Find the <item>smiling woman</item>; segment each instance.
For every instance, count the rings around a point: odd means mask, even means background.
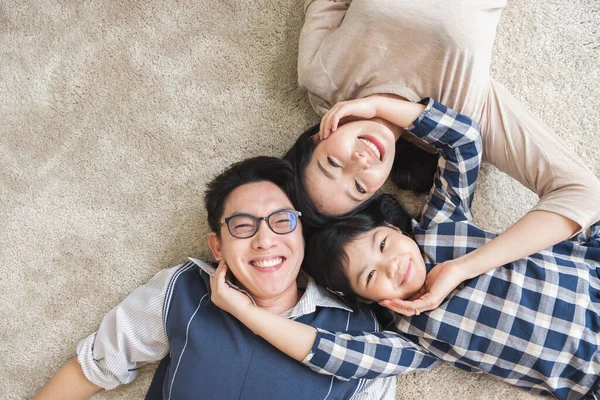
[[[395,171],[395,176],[405,183],[404,188],[422,191],[429,188],[437,160],[437,156],[427,152],[403,139],[402,128],[407,128],[422,111],[424,107],[419,104],[383,95],[377,95],[358,101],[343,102],[337,105],[324,117],[319,130],[314,127],[305,132],[288,152],[285,157],[296,166],[296,174],[306,192],[305,209],[309,224],[321,226],[326,218],[319,219],[319,214],[329,217],[343,215],[349,213],[365,204],[381,187],[395,166],[402,165],[402,171]],[[420,157],[426,164],[415,162],[411,167],[420,172],[415,174],[402,160],[407,154],[411,162]],[[386,110],[389,100],[394,100],[394,111]],[[423,177],[416,184],[410,176],[419,176]],[[395,153],[398,148],[402,148],[402,154]]]
[[[383,184],[391,171],[395,154],[395,143],[400,135],[400,129],[386,121],[379,119],[350,122],[340,127],[336,133],[321,141],[317,144],[311,161],[305,170],[304,185],[308,194],[324,214],[331,215],[337,215],[349,212],[374,194]]]

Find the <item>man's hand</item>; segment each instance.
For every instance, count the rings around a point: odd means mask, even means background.
[[[428,274],[424,284],[419,293],[408,300],[402,300],[398,299],[381,301],[379,304],[395,312],[408,316],[418,315],[422,312],[429,311],[439,307],[443,300],[461,283],[468,278],[463,272],[465,268],[461,268],[461,263],[456,260],[452,260],[436,265]]]
[[[227,280],[227,273],[229,270],[227,264],[223,261],[221,261],[214,275],[210,277],[211,295],[211,299],[213,303],[223,310],[231,314],[237,318],[249,306],[253,306],[253,302],[248,296],[234,288],[230,284]]]

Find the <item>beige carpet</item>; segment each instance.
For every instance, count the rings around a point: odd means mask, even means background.
[[[95,330],[105,313],[131,291],[162,268],[181,263],[187,255],[207,256],[207,229],[202,204],[203,186],[212,176],[233,161],[260,154],[281,155],[304,128],[318,121],[296,81],[297,38],[303,21],[302,0],[93,1],[89,2],[0,0],[0,266],[0,399],[27,399],[74,354],[76,342]],[[548,123],[600,176],[600,70],[600,2],[596,0],[516,0],[509,3],[502,20],[494,60],[494,75]],[[529,395],[489,377],[463,373],[447,366],[424,373],[407,375],[398,380],[398,399],[526,399]],[[533,195],[490,168],[485,167],[475,207],[476,220],[485,227],[501,231],[536,202]],[[146,367],[132,385],[96,395],[96,399],[142,399],[154,369]]]

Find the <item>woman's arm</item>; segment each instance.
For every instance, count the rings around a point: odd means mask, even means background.
[[[321,51],[324,44],[333,32],[340,28],[352,0],[341,1],[327,0],[305,0],[304,5],[305,17],[304,24],[300,33],[298,53],[298,82],[300,87],[307,90],[311,103],[318,114],[323,115],[331,105],[327,100],[320,97],[316,94],[317,88],[334,86],[330,79],[324,70],[321,61]]]
[[[579,224],[561,215],[547,211],[531,211],[501,234],[483,246],[467,254],[456,259],[451,262],[456,264],[456,268],[468,272],[465,279],[469,279],[485,273],[495,268],[536,253],[570,237],[579,230]]]
[[[52,400],[57,399],[72,400],[87,399],[101,389],[86,378],[80,365],[74,357],[61,368],[42,388],[33,398],[33,400]]]
[[[478,276],[498,267],[528,256],[563,240],[564,236],[568,237],[579,229],[578,224],[561,215],[545,211],[531,211],[503,233],[481,247],[458,258],[437,265],[428,273],[421,297],[413,301],[397,300],[386,300],[379,304],[401,314],[409,316],[437,308],[444,300],[460,283]]]
[[[371,379],[392,376],[408,372],[427,369],[437,364],[439,360],[398,334],[391,332],[384,332],[368,334],[360,332],[350,333],[334,333],[312,327],[277,315],[254,305],[247,296],[234,289],[230,288],[226,282],[227,266],[222,263],[211,280],[211,299],[218,307],[231,314],[250,329],[284,353],[298,361],[300,361],[316,372],[335,376],[341,379],[362,378]]]

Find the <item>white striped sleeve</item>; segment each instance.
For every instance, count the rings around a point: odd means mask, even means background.
[[[87,379],[96,385],[105,389],[112,389],[122,384],[130,383],[137,375],[137,369],[147,364],[161,360],[168,354],[169,348],[166,334],[163,323],[162,312],[166,291],[172,276],[180,266],[160,271],[146,284],[136,289],[105,316],[97,332],[91,334],[77,345],[77,358]]]
[[[394,400],[396,391],[396,376],[390,376],[390,377],[367,380],[364,386],[354,398],[353,396],[353,400]]]

